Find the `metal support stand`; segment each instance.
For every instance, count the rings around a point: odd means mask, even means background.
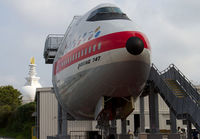
[[[61,133],[62,129],[62,109],[60,104],[58,102],[58,135],[59,135],[63,134]]]
[[[117,131],[116,133],[116,120],[113,120],[111,121],[110,134],[112,134],[116,135]]]
[[[159,120],[158,105],[158,94],[154,92],[154,88],[151,84],[150,86],[150,90],[149,99],[149,105],[150,121],[150,133],[159,133]]]
[[[58,104],[58,136],[56,136],[60,139],[67,138],[68,139],[67,128],[67,114],[62,108],[60,104]]]
[[[177,126],[176,121],[176,117],[170,108],[170,125],[171,133],[177,133]]]
[[[67,114],[63,109],[62,112],[62,136],[67,136]]]
[[[140,132],[143,133],[145,132],[145,123],[144,110],[144,97],[140,96]]]
[[[127,134],[126,120],[127,119],[121,119],[121,131],[123,135]]]
[[[192,133],[191,126],[192,126],[190,121],[188,119],[187,124],[187,139],[192,139]]]

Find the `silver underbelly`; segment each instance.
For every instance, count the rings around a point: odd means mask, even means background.
[[[133,96],[135,100],[140,94],[144,86],[147,79],[149,73],[150,65],[146,63],[139,61],[127,61],[125,62],[118,62],[104,65],[94,68],[89,69],[64,79],[63,83],[58,89],[59,94],[56,95],[60,101],[65,109],[73,116],[77,119],[94,119],[94,114],[95,108],[98,101],[101,96],[107,96],[118,97]]]
[[[148,50],[144,50],[139,56],[135,56],[128,53],[125,48],[121,48],[123,49],[119,49],[102,53],[89,58],[90,59],[99,56],[101,57],[100,61],[91,63],[81,67],[77,66],[83,61],[76,63],[57,74],[53,78],[53,83],[56,95],[63,108],[67,111],[76,119],[81,119],[85,120],[90,119],[94,119],[94,114],[96,105],[101,96],[121,97],[132,96],[136,99],[140,94],[144,86],[149,74],[150,66],[150,53]]]

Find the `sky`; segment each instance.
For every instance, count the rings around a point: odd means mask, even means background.
[[[48,34],[64,34],[74,15],[82,15],[99,4],[104,3],[113,3],[120,7],[128,16],[134,22],[138,25],[142,32],[146,34],[150,42],[152,49],[152,62],[161,70],[163,70],[173,63],[178,67],[187,78],[191,80],[196,84],[200,84],[200,48],[199,44],[200,38],[200,0],[194,0],[190,1],[186,0],[164,0],[160,1],[156,0],[0,0],[0,64],[1,62],[0,71],[0,86],[5,85],[12,85],[19,90],[25,84],[25,78],[28,74],[29,65],[31,57],[34,56],[36,60],[37,68],[37,75],[41,78],[40,83],[45,87],[52,86],[52,65],[46,65],[43,56],[43,52],[45,40]]]

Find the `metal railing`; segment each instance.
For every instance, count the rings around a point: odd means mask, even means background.
[[[161,75],[165,78],[169,77],[170,78],[175,80],[179,82],[178,83],[182,86],[185,91],[186,94],[199,106],[200,106],[200,95],[197,90],[187,77],[173,64],[172,63],[169,67],[164,70],[158,73]],[[156,68],[158,70],[155,66],[154,64],[154,68]]]
[[[160,94],[165,101],[169,107],[175,111],[177,116],[184,118],[186,118],[192,122],[196,128],[200,130],[200,117],[197,115],[200,115],[200,94],[198,93],[196,88],[194,88],[192,84],[180,70],[173,64],[172,64],[167,68],[164,70],[160,72],[157,67],[153,64],[152,65],[151,71],[149,79],[153,81],[159,89],[160,90]],[[179,86],[183,88],[185,93],[187,94],[187,96],[181,99],[174,97],[174,94],[169,92],[173,92],[172,91],[166,83],[165,80],[167,79],[171,79],[176,81],[179,85]]]

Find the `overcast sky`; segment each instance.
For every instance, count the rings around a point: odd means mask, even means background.
[[[1,62],[0,71],[0,85],[6,85],[10,84],[19,89],[24,85],[25,81],[24,77],[26,77],[28,73],[28,65],[32,56],[34,56],[36,60],[38,77],[41,77],[40,82],[43,86],[52,86],[51,79],[52,65],[47,65],[44,63],[43,54],[44,45],[46,37],[49,33],[63,34],[66,30],[74,15],[82,15],[92,8],[101,3],[112,3],[118,6],[135,22],[136,22],[141,29],[147,36],[150,42],[152,49],[152,62],[161,70],[165,69],[169,64],[174,63],[188,78],[196,83],[200,84],[200,49],[199,45],[200,41],[200,0],[164,0],[160,1],[156,0],[0,0],[0,64]]]

